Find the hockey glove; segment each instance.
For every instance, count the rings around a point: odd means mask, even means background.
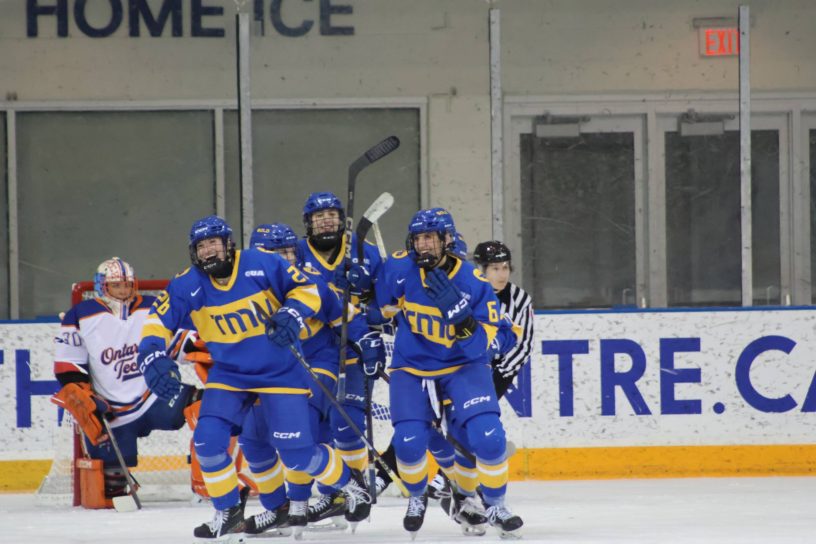
[[[445,321],[450,324],[456,325],[465,322],[468,318],[472,317],[472,311],[468,301],[443,271],[438,269],[432,269],[426,276],[425,282],[428,286],[427,294],[434,304],[441,312]]]
[[[89,383],[85,382],[73,382],[67,384],[51,397],[51,402],[68,410],[91,443],[96,445],[108,439],[101,420],[102,416],[112,420],[113,416],[110,405],[103,399],[93,392]]]
[[[301,328],[304,328],[304,323],[302,318],[297,310],[283,305],[271,318],[266,327],[266,333],[269,339],[276,345],[283,348],[295,345],[298,341]]]
[[[336,288],[343,290],[348,286],[352,294],[359,296],[371,289],[372,282],[370,274],[366,268],[356,263],[350,263],[347,273],[342,264],[335,269],[333,282]]]
[[[364,373],[371,378],[378,379],[380,370],[384,369],[386,356],[383,342],[378,332],[369,332],[362,337],[358,343],[361,353],[361,357]]]
[[[149,389],[158,397],[166,401],[170,401],[178,395],[182,388],[178,366],[173,360],[165,356],[163,351],[158,351],[154,353],[155,357],[146,357],[142,365],[142,372],[146,383]]]

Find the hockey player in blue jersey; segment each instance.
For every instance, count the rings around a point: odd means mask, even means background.
[[[429,391],[449,400],[448,419],[466,439],[476,459],[476,471],[486,500],[488,521],[504,534],[515,533],[523,523],[504,503],[508,475],[505,433],[499,417],[500,411],[493,387],[489,361],[499,342],[513,342],[512,329],[499,317],[497,300],[490,285],[476,268],[448,252],[454,241],[444,217],[444,210],[421,210],[414,215],[408,230],[407,251],[395,253],[385,264],[375,283],[377,302],[384,311],[389,307],[396,307],[397,330],[391,367],[390,401],[395,445],[400,475],[411,493],[403,527],[414,534],[422,526],[427,505],[426,489],[428,468],[425,454],[428,447],[432,420],[440,415],[433,412],[437,404],[428,400]]]
[[[303,220],[307,236],[298,243],[298,261],[303,267],[315,269],[335,291],[342,293],[346,280],[344,262],[346,243],[344,236],[345,211],[339,198],[331,192],[317,192],[309,195],[303,207]],[[364,262],[360,264],[354,251],[349,273],[355,275],[356,285],[351,291],[353,303],[356,307],[371,296],[372,278],[379,274],[382,262],[375,245],[365,243],[364,248]],[[342,419],[333,414],[331,423],[333,428],[338,451],[349,466],[364,471],[368,463],[364,443]],[[343,404],[358,428],[364,429],[365,413],[364,398],[364,375],[360,365],[349,359],[346,369],[346,392]],[[352,248],[356,243],[356,236],[352,236]]]
[[[321,303],[315,284],[280,257],[256,250],[235,250],[231,228],[220,217],[210,216],[194,222],[190,232],[189,249],[193,266],[176,276],[154,304],[143,329],[139,350],[139,365],[151,390],[162,398],[173,398],[181,387],[176,364],[166,356],[167,342],[187,318],[192,322],[214,360],[205,389],[198,422],[193,438],[208,493],[216,510],[213,521],[197,527],[193,536],[205,541],[236,542],[242,540],[246,525],[238,494],[238,478],[228,448],[231,435],[238,435],[248,409],[259,400],[272,445],[276,447],[285,466],[307,472],[323,483],[344,490],[350,520],[358,521],[368,516],[370,500],[360,473],[349,469],[330,446],[315,443],[308,421],[309,378],[289,350],[290,346],[299,347],[301,331],[306,327],[306,320],[320,311]],[[253,301],[267,308],[272,317],[267,328],[251,309]]]
[[[306,322],[312,336],[302,339],[302,349],[304,357],[330,391],[336,389],[339,355],[336,329],[340,326],[342,318],[342,303],[336,293],[328,287],[318,272],[305,266],[299,270],[317,285],[322,303],[320,311]],[[288,525],[297,527],[344,514],[345,499],[342,493],[324,484],[317,484],[321,495],[317,502],[306,510],[307,501],[311,495],[312,477],[308,473],[297,471],[287,471],[286,478],[290,503],[288,514]],[[297,237],[289,225],[277,223],[260,225],[254,229],[250,239],[250,247],[279,254],[291,264],[296,266],[296,253]],[[385,360],[384,348],[378,333],[369,331],[362,314],[349,321],[349,340],[356,342],[363,359],[372,363]],[[312,395],[310,399],[310,421],[313,434],[322,442],[331,442],[333,438],[328,414],[336,412],[318,384],[311,383]],[[274,458],[274,448],[267,446],[266,455],[259,455],[244,448],[244,444],[258,444],[260,440],[251,438],[252,432],[246,425],[239,441],[251,468],[255,457],[261,460]],[[267,510],[274,510],[273,505],[282,503],[282,494],[276,489]],[[267,527],[273,527],[275,520],[266,517]],[[257,410],[253,409],[248,419],[256,419]],[[345,524],[335,520],[334,525],[339,528],[344,528]],[[266,497],[262,489],[261,497],[262,503]],[[342,417],[338,414],[333,414],[338,420]],[[262,449],[261,445],[252,449]]]

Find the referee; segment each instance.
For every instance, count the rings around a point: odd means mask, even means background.
[[[507,315],[513,323],[521,328],[522,334],[518,343],[508,352],[494,358],[492,362],[494,384],[498,398],[502,397],[531,355],[533,340],[533,308],[531,296],[522,289],[508,280],[512,271],[510,250],[503,242],[493,240],[479,243],[474,250],[473,259],[491,284],[500,302],[500,315]]]

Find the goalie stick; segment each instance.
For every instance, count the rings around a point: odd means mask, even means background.
[[[117,441],[113,433],[107,418],[101,417],[102,421],[107,432],[117,458],[119,464],[125,475],[128,486],[130,490],[130,494],[125,496],[115,497],[112,499],[115,509],[119,512],[128,512],[138,510],[143,508],[136,492],[138,486],[135,481],[125,462]]]
[[[370,165],[391,153],[399,147],[401,141],[395,136],[389,136],[368,150],[349,165],[348,176],[347,211],[344,236],[345,240],[345,250],[343,263],[344,273],[348,271],[351,257],[351,241],[353,229],[353,221],[356,180],[361,171]],[[351,297],[350,286],[347,284],[343,291],[343,307],[341,327],[341,344],[339,364],[337,399],[341,401],[345,400],[345,377],[346,357],[344,348],[347,344],[348,324],[348,306]]]
[[[387,464],[382,458],[368,439],[351,418],[326,385],[322,382],[296,346],[290,344],[289,348],[291,352],[326,396],[340,415],[351,428],[362,440],[369,452],[372,452],[375,459],[388,474],[404,494],[407,497],[409,494],[402,481]],[[253,300],[252,305],[254,312],[261,323],[268,324],[271,318],[269,314],[258,302]]]

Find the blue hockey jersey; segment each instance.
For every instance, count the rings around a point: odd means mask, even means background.
[[[195,267],[189,268],[174,278],[153,305],[143,330],[139,350],[141,355],[165,349],[176,331],[190,320],[210,352],[214,361],[205,387],[232,390],[248,390],[266,393],[305,393],[308,389],[308,377],[288,349],[276,346],[266,337],[265,328],[253,311],[252,302],[257,302],[272,315],[284,304],[297,310],[306,321],[307,331],[301,331],[304,338],[310,335],[309,328],[316,327],[317,320],[310,320],[321,308],[321,298],[315,283],[281,257],[254,249],[236,251],[233,271],[226,285],[221,285]]]
[[[434,376],[453,372],[463,365],[473,363],[488,363],[489,349],[501,349],[500,343],[515,343],[515,334],[509,321],[501,319],[499,313],[499,303],[491,286],[478,269],[469,263],[449,256],[456,261],[448,276],[469,302],[473,315],[479,326],[473,335],[465,339],[456,339],[454,325],[445,324],[441,313],[426,292],[425,271],[418,266],[407,251],[398,251],[386,262],[375,282],[376,300],[384,315],[396,317],[397,327],[391,368],[404,370],[418,376]]]

